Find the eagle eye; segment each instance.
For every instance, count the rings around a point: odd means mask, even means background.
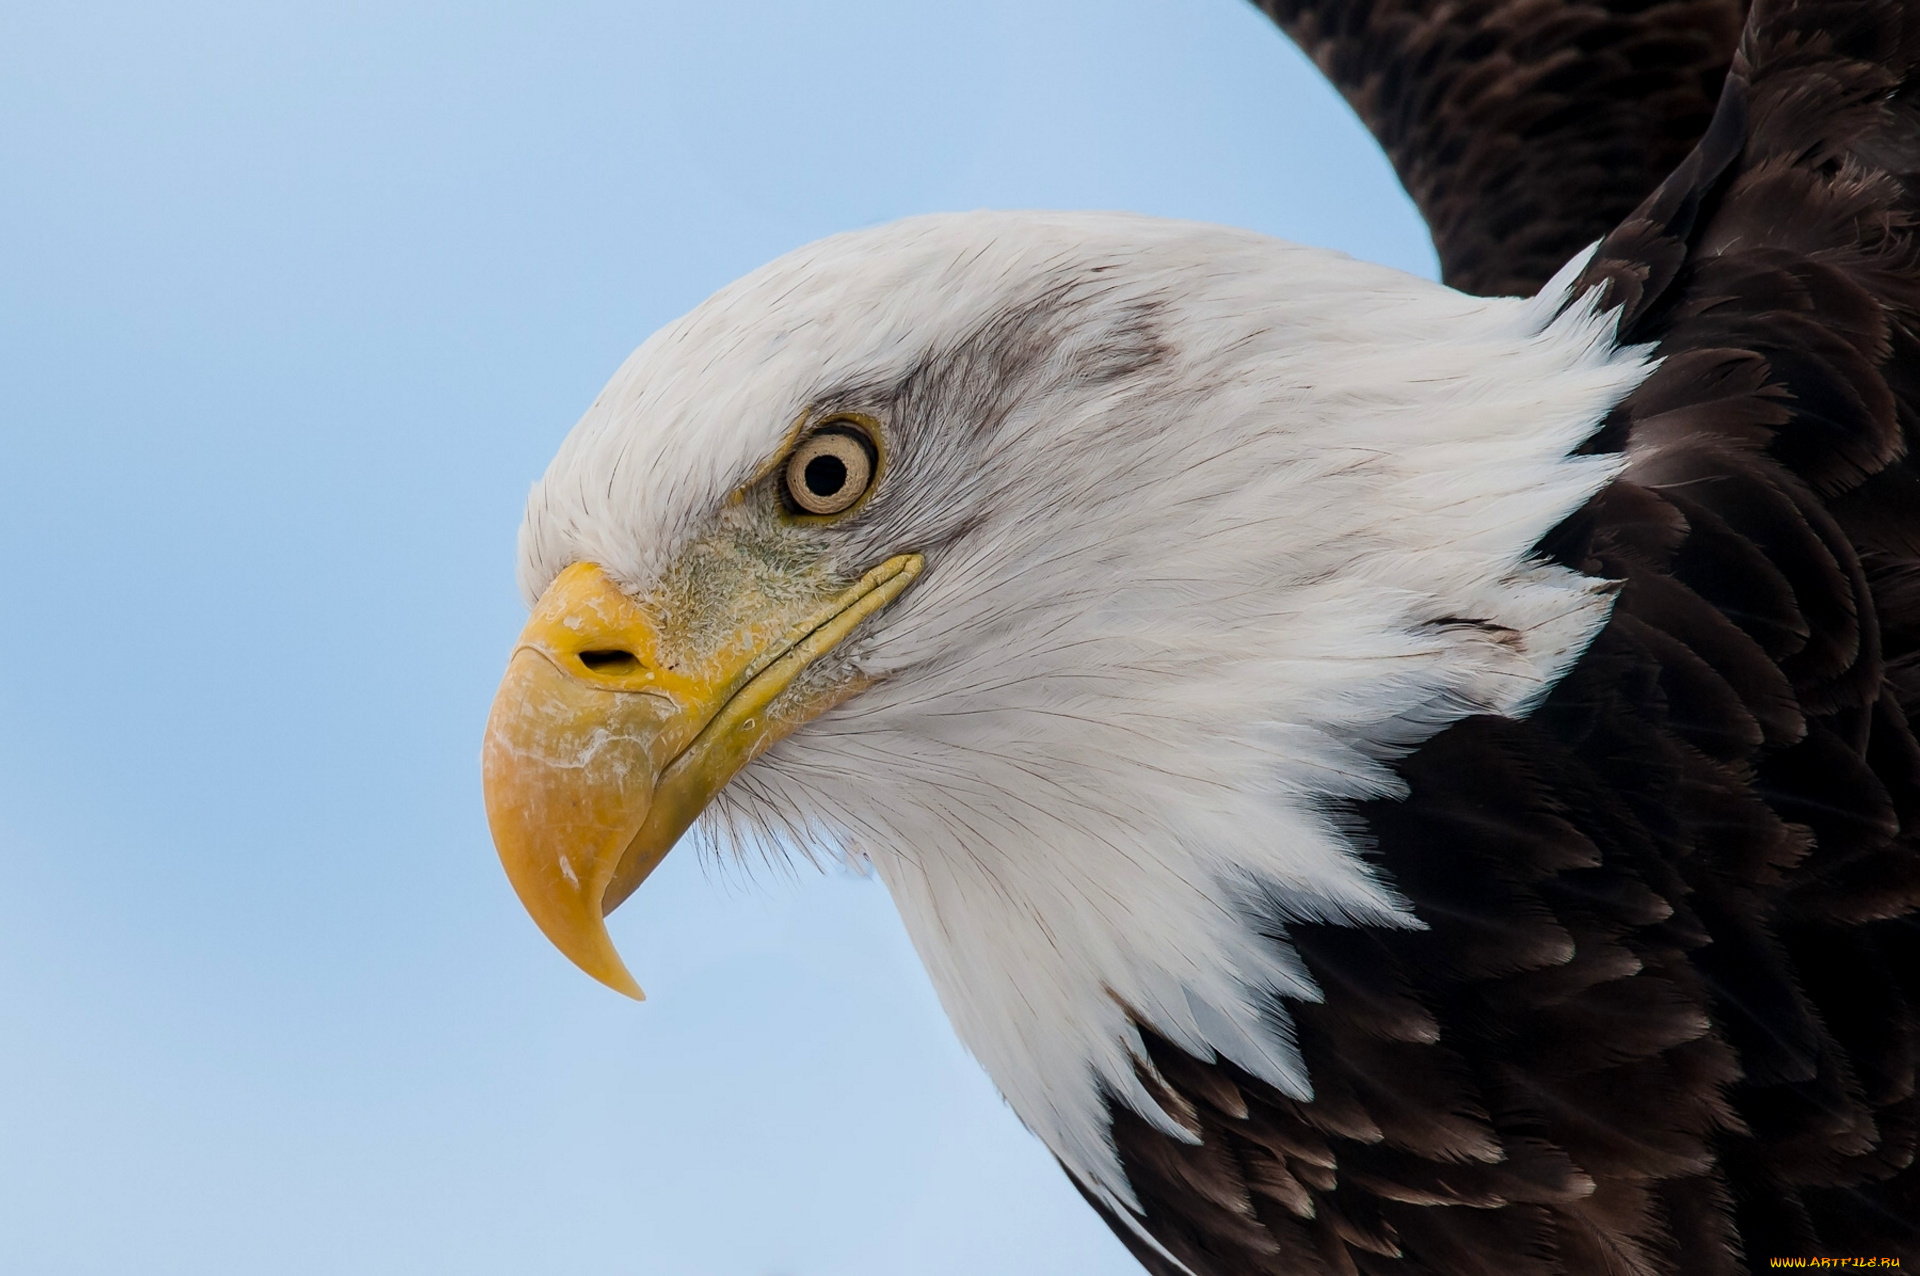
[[[875,470],[875,447],[868,433],[851,421],[836,421],[803,440],[794,450],[785,465],[785,488],[788,499],[795,511],[820,517],[842,513],[860,500],[871,486]]]

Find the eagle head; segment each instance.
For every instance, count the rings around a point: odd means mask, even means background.
[[[1287,1094],[1310,1098],[1286,1006],[1320,995],[1286,941],[1289,923],[1421,924],[1369,863],[1347,805],[1399,792],[1393,758],[1463,715],[1521,712],[1547,690],[1605,621],[1607,586],[1542,559],[1534,546],[1615,474],[1615,461],[1576,450],[1647,368],[1642,351],[1617,348],[1609,319],[1556,283],[1534,300],[1472,298],[1427,281],[1242,231],[1117,215],[977,214],[918,218],[806,246],[733,284],[649,339],[615,374],[532,491],[520,539],[519,581],[532,610],[494,707],[483,752],[488,815],[502,862],[531,915],[562,952],[604,983],[639,996],[602,923],[691,828],[721,850],[816,851],[870,864],[889,889],[956,1029],[1022,1118],[1092,1194],[1114,1206],[1134,1204],[1108,1133],[1116,1102],[1181,1136],[1144,1081],[1143,1026],[1206,1060],[1222,1055]]]

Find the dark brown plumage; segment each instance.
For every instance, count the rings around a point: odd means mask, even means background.
[[[1686,156],[1710,120],[1748,8],[1745,0],[1255,0],[1313,58],[1380,142],[1432,231],[1446,283],[1483,295],[1530,295],[1573,255],[1612,229]]]
[[[1113,1104],[1114,1135],[1150,1230],[1198,1276],[1298,1273],[1721,1273],[1764,1268],[1772,1256],[1873,1255],[1919,1263],[1920,835],[1920,555],[1920,245],[1914,238],[1920,111],[1908,97],[1920,60],[1920,8],[1888,0],[1760,0],[1709,131],[1661,187],[1607,233],[1585,276],[1621,307],[1624,338],[1654,344],[1665,362],[1613,415],[1591,446],[1626,453],[1627,473],[1543,543],[1543,554],[1621,585],[1615,616],[1574,670],[1529,720],[1473,717],[1437,735],[1400,764],[1412,796],[1357,807],[1378,863],[1431,929],[1415,932],[1295,925],[1286,928],[1326,999],[1289,1006],[1317,1097],[1295,1103],[1243,1072],[1151,1039],[1154,1089],[1204,1140],[1182,1144]],[[1271,3],[1372,123],[1434,224],[1450,280],[1496,292],[1538,281],[1596,235],[1597,192],[1645,194],[1650,163],[1691,139],[1731,5],[1296,4]],[[1178,1270],[1116,1225],[1150,1272]],[[1501,109],[1476,114],[1474,85],[1488,75]]]

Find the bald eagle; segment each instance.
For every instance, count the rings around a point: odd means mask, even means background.
[[[1449,286],[1238,230],[1115,214],[987,213],[916,218],[806,246],[733,284],[651,338],[620,368],[533,490],[520,537],[519,582],[532,609],[487,726],[483,779],[498,854],[534,921],[587,973],[638,997],[602,923],[696,821],[724,847],[814,847],[870,865],[888,888],[960,1038],[1118,1236],[1151,1273],[1720,1273],[1821,1254],[1920,1259],[1920,1017],[1920,471],[1919,6],[1885,0],[1529,0],[1270,0],[1267,7],[1348,94],[1430,219]]]

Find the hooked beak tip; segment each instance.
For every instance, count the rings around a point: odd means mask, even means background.
[[[596,973],[595,977],[602,983],[613,990],[638,1002],[643,1002],[647,999],[644,992],[622,963],[618,963],[613,970],[602,973]]]

